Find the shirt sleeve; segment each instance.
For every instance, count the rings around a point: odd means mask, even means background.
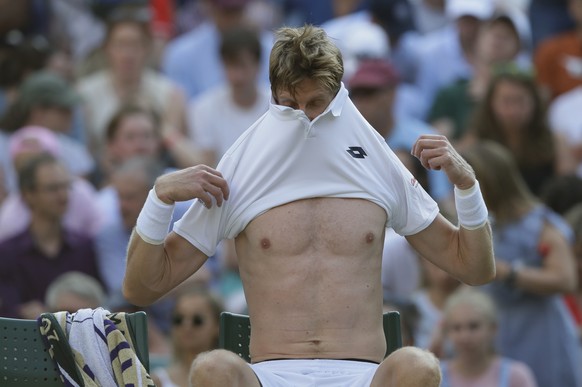
[[[388,196],[390,207],[388,226],[393,228],[397,233],[404,236],[416,234],[430,225],[439,213],[439,209],[437,204],[424,189],[412,174],[401,162],[391,150],[390,155],[393,164],[387,184],[391,189],[392,194]]]

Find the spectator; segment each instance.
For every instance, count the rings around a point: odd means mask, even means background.
[[[480,140],[493,140],[508,148],[515,156],[521,173],[528,187],[534,195],[539,195],[545,183],[555,176],[571,172],[574,168],[574,164],[566,149],[566,145],[563,138],[554,134],[548,126],[543,102],[536,84],[531,74],[520,70],[513,66],[504,66],[498,70],[492,79],[483,99],[476,108],[472,119],[470,128],[461,140],[460,146],[466,146]]]
[[[84,145],[70,137],[69,133],[72,126],[73,111],[79,101],[79,97],[63,78],[46,71],[42,71],[29,75],[20,87],[16,98],[0,119],[0,129],[6,133],[12,133],[25,126],[40,126],[52,130],[58,137],[59,146],[61,150],[60,157],[73,175],[80,176],[88,176],[95,167],[95,162]],[[9,189],[14,190],[16,186],[15,176],[11,166],[7,164],[6,169]]]
[[[0,315],[24,318],[36,318],[41,313],[47,311],[44,301],[49,284],[58,276],[68,271],[77,270],[99,279],[93,240],[63,226],[62,219],[68,205],[71,177],[65,166],[50,154],[42,154],[29,160],[18,172],[20,191],[31,212],[31,220],[28,228],[14,237],[0,243],[0,255],[2,263],[2,273],[5,291],[11,292],[10,297],[0,297],[6,301],[1,307]]]
[[[191,136],[202,151],[202,156],[206,164],[214,166],[227,150],[245,130],[249,128],[255,121],[267,111],[270,97],[269,87],[260,83],[259,74],[263,54],[258,32],[248,27],[235,27],[223,33],[220,48],[221,61],[225,71],[227,82],[203,93],[191,103],[189,110]]]
[[[250,0],[202,0],[207,7],[209,14],[209,19],[193,30],[175,39],[168,44],[163,61],[164,72],[173,80],[184,87],[189,99],[193,99],[206,90],[225,82],[225,75],[219,53],[221,35],[227,30],[245,23],[245,10]],[[261,32],[262,52],[266,54],[270,52],[272,37],[270,33]],[[264,82],[268,82],[268,55],[263,55],[259,79]]]
[[[157,387],[189,387],[189,373],[192,362],[198,354],[218,348],[219,326],[219,319],[223,308],[221,299],[203,288],[195,287],[181,286],[177,292],[175,304],[171,319],[172,324],[171,333],[171,338],[173,354],[171,364],[164,368],[155,369],[152,373],[152,377]]]
[[[575,23],[575,27],[569,31],[561,33],[547,39],[539,44],[535,53],[535,64],[537,81],[543,89],[543,96],[552,99],[578,86],[582,85],[582,40],[580,36],[580,31],[582,28],[582,2],[579,0],[568,0],[567,6],[570,14]]]
[[[125,104],[133,104],[154,110],[160,115],[165,136],[169,140],[180,141],[186,133],[186,99],[181,89],[166,77],[148,68],[148,61],[151,45],[151,38],[148,21],[136,17],[128,11],[121,9],[117,12],[113,12],[108,22],[106,38],[104,44],[104,51],[106,58],[106,67],[102,70],[79,79],[77,87],[83,99],[88,133],[92,152],[97,155],[102,151],[105,140],[105,131],[108,123],[116,112]]]
[[[487,21],[494,15],[494,7],[493,0],[448,0],[446,6],[446,14],[452,22],[448,27],[434,32],[425,36],[419,45],[418,52],[418,74],[415,80],[416,84],[420,91],[425,109],[428,110],[432,104],[437,92],[443,87],[459,79],[469,79],[473,73],[472,64],[474,60],[477,36],[483,22]]]
[[[157,159],[161,165],[168,168],[172,167],[185,168],[197,163],[201,157],[192,143],[186,139],[164,141],[164,135],[160,118],[155,111],[136,105],[123,105],[113,116],[106,127],[105,136],[105,148],[100,160],[100,165],[91,179],[97,187],[104,187],[108,182],[111,172],[125,161],[135,156],[145,156]]]
[[[571,241],[572,233],[566,222],[535,198],[525,183],[511,154],[506,148],[494,142],[483,141],[466,151],[466,157],[479,179],[484,198],[491,215],[497,274],[496,281],[483,288],[495,301],[499,309],[499,322],[496,342],[500,355],[524,362],[532,369],[539,387],[570,386],[579,386],[582,382],[579,365],[582,361],[575,324],[563,301],[563,294],[574,291],[577,281]]]
[[[437,94],[428,114],[427,120],[442,134],[455,141],[460,139],[469,125],[469,119],[475,106],[484,96],[489,84],[495,66],[501,64],[514,63],[518,60],[518,56],[529,44],[529,36],[521,37],[527,32],[520,32],[523,28],[519,26],[527,22],[524,15],[515,10],[513,13],[498,13],[489,21],[484,23],[478,32],[473,63],[473,74],[468,78],[460,78],[440,89]]]
[[[393,115],[392,111],[395,94],[395,89],[399,81],[398,75],[392,65],[387,60],[363,60],[355,73],[348,81],[348,86],[351,98],[362,115],[369,123],[386,141],[391,149],[409,151],[420,134],[434,134],[434,129],[421,121],[411,118]],[[446,212],[451,210],[452,187],[445,176],[434,170],[427,170],[429,194],[441,205],[442,210]]]
[[[45,304],[48,312],[54,312],[65,311],[72,313],[85,308],[93,309],[104,306],[106,302],[106,294],[101,284],[94,278],[84,273],[76,271],[69,271],[54,279],[46,290]]]
[[[101,225],[103,219],[96,203],[96,191],[85,179],[73,176],[71,183],[71,189],[69,193],[69,199],[66,211],[63,217],[63,225],[67,228],[93,237]],[[31,158],[45,152],[60,158],[61,150],[57,135],[45,127],[29,126],[20,129],[11,136],[7,153],[16,170],[20,169]],[[30,210],[26,204],[23,196],[17,190],[11,192],[4,202],[0,206],[0,241],[5,240],[24,231],[29,226],[31,218]]]
[[[537,387],[535,379],[529,367],[522,362],[498,355],[495,351],[495,339],[497,328],[497,313],[495,305],[492,299],[484,293],[475,289],[461,288],[450,296],[446,301],[443,315],[444,319],[443,324],[446,336],[452,345],[454,352],[453,358],[441,362],[442,376],[441,387],[473,387],[477,386],[500,387]]]

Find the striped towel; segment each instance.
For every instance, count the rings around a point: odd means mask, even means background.
[[[107,387],[112,386],[139,387],[154,386],[153,382],[136,355],[125,318],[125,313],[112,313],[102,308],[95,309],[82,309],[74,313],[63,312],[42,314],[38,320],[41,334],[51,357],[57,364],[60,374],[65,386],[103,386]]]

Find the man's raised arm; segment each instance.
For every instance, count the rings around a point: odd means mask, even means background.
[[[453,225],[442,216],[438,215],[431,225],[424,230],[406,238],[410,243],[422,256],[464,283],[471,285],[481,285],[491,281],[495,278],[495,263],[491,230],[488,222],[487,209],[483,200],[475,174],[469,164],[459,155],[444,136],[434,135],[424,135],[418,139],[412,150],[412,154],[418,158],[426,169],[442,170],[455,186],[455,201],[459,223],[459,228]]]
[[[126,270],[123,285],[123,295],[133,304],[143,306],[153,303],[188,278],[200,268],[208,257],[182,237],[173,232],[167,233],[172,217],[175,202],[199,198],[209,209],[213,204],[213,197],[218,206],[228,199],[229,191],[227,183],[218,171],[203,165],[198,165],[159,177],[149,194],[131,236],[128,248]]]

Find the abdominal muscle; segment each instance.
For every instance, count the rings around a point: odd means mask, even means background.
[[[382,323],[381,259],[386,219],[386,212],[376,204],[360,199],[317,198],[293,202],[270,210],[253,220],[236,240],[240,271],[244,286],[251,319],[251,354],[252,362],[284,358],[357,359],[381,362],[385,351],[385,344]]]

